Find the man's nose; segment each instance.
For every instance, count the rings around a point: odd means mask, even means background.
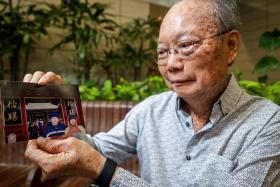
[[[178,58],[178,55],[174,53],[172,53],[168,55],[167,63],[167,67],[169,71],[177,71],[182,70],[184,69],[184,65],[182,61],[182,59]]]

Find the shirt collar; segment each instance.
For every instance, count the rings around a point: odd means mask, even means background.
[[[242,88],[239,85],[234,75],[230,74],[229,77],[229,82],[224,92],[221,96],[215,103],[213,106],[212,111],[210,118],[211,123],[213,123],[213,124],[233,110],[233,109],[237,104],[240,98],[242,92]],[[181,99],[183,98],[177,97],[176,102],[176,112],[178,112],[181,119],[185,116],[185,118],[190,116],[189,114],[183,111],[182,107],[183,102],[185,102]]]
[[[230,75],[230,80],[226,89],[218,101],[222,102],[221,103],[221,106],[222,110],[225,115],[232,111],[235,107],[240,99],[242,93],[242,89],[239,85],[234,75]]]

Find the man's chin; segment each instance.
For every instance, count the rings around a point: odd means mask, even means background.
[[[195,86],[179,85],[173,85],[172,88],[173,91],[177,93],[176,94],[180,97],[185,98],[193,98],[198,95],[199,95],[199,90],[194,87]]]

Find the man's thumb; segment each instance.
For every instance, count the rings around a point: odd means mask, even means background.
[[[39,148],[51,154],[57,154],[61,152],[62,152],[62,148],[64,144],[64,140],[61,140],[51,139],[39,137],[37,140],[37,144]]]

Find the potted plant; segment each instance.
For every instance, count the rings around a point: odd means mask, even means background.
[[[150,75],[156,75],[151,70],[156,69],[154,61],[155,53],[157,45],[157,38],[159,30],[161,19],[159,18],[149,18],[145,19],[141,18],[136,18],[129,22],[123,26],[121,26],[117,35],[117,39],[114,44],[109,50],[105,50],[104,57],[101,62],[101,66],[103,67],[107,74],[107,78],[111,80],[115,83],[118,83],[119,77],[123,77],[129,80],[131,76],[124,74],[128,72],[133,74],[133,81],[142,80],[143,70],[145,70]],[[144,67],[143,65],[147,65]]]
[[[22,58],[24,63],[23,74],[25,74],[27,70],[30,51],[33,49],[34,45],[42,36],[47,35],[46,27],[48,26],[49,20],[48,15],[45,10],[39,7],[38,4],[31,3],[25,4],[20,0],[16,2],[11,0],[7,1],[3,0],[0,0],[0,61],[0,65],[1,79],[4,79],[4,58],[8,58],[10,66],[10,80],[19,80],[19,71],[21,60]]]
[[[268,51],[269,55],[262,57],[256,65],[255,68],[255,72],[259,73],[261,75],[258,80],[258,82],[247,80],[241,80],[239,81],[240,85],[244,87],[250,94],[256,95],[268,98],[269,99],[279,105],[280,105],[280,81],[278,81],[270,83],[268,81],[268,76],[269,72],[279,70],[280,68],[280,63],[276,56],[275,55],[276,51],[279,50],[280,46],[280,31],[277,29],[275,29],[271,32],[267,32],[263,33],[260,37],[259,44],[260,47]]]
[[[53,15],[52,18],[52,24],[63,32],[62,39],[58,43],[53,46],[52,50],[60,48],[66,44],[73,44],[74,48],[74,60],[76,67],[75,71],[76,71],[78,81],[80,84],[82,80],[86,81],[90,79],[90,71],[94,64],[98,63],[98,51],[101,50],[102,45],[108,44],[110,38],[110,34],[115,30],[116,24],[111,18],[109,14],[105,12],[108,7],[107,5],[99,3],[91,3],[90,1],[74,0],[61,0],[59,5],[47,4],[49,9],[49,14]]]

